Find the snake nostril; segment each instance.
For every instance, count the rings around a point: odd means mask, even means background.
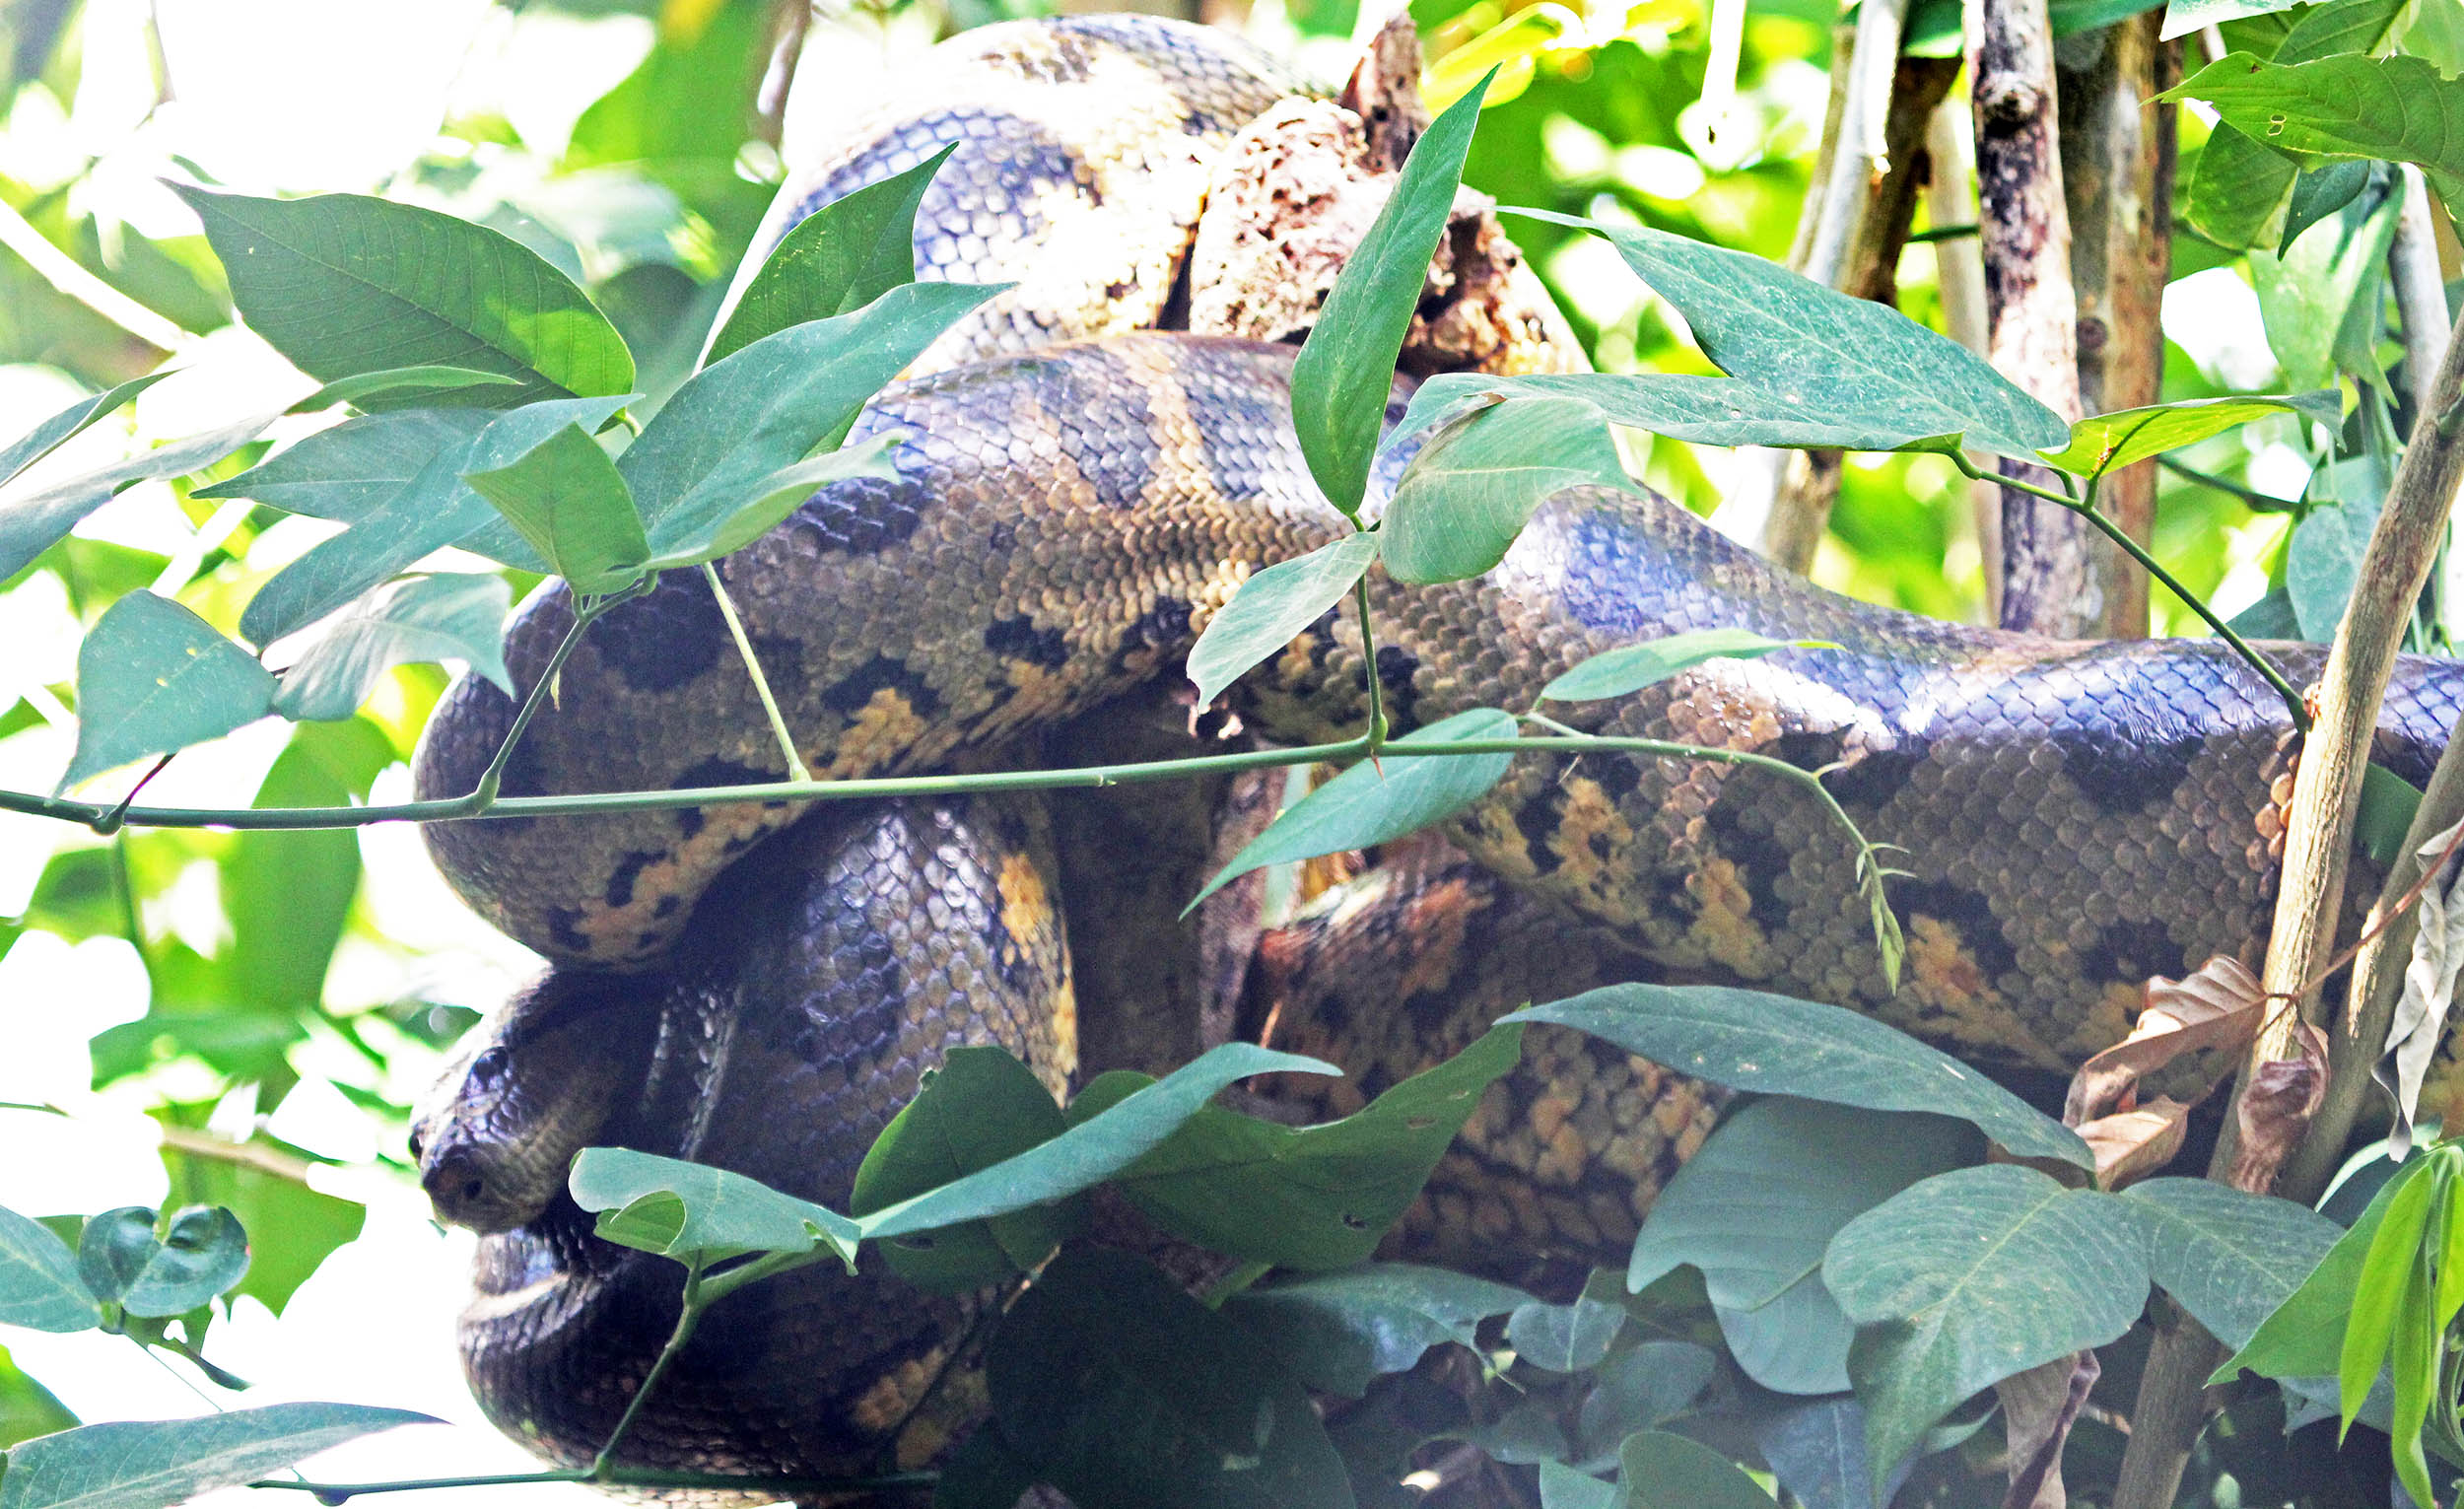
[[[462,1196],[465,1200],[475,1202],[479,1200],[483,1192],[483,1182],[475,1177],[466,1182],[462,1190]]]

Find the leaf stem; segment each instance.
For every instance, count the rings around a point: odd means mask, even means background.
[[[702,1265],[698,1256],[688,1261],[680,1310],[671,1334],[624,1408],[609,1435],[581,1480],[599,1482],[611,1469],[615,1451],[672,1362],[695,1332],[707,1303],[701,1294]]]
[[[462,815],[479,815],[497,807],[502,777],[519,741],[538,710],[551,695],[561,669],[590,625],[613,606],[647,592],[655,579],[647,577],[640,583],[598,599],[574,598],[574,621],[516,713],[504,740],[468,796],[451,799],[445,804],[468,808]]]
[[[790,779],[799,782],[808,782],[812,777],[800,757],[753,648],[743,628],[738,614],[713,563],[703,562],[700,568],[749,674],[778,743],[787,760]]]
[[[2122,527],[2095,508],[2092,479],[2085,499],[2070,497],[2016,477],[1986,474],[1955,449],[1945,452],[1970,480],[1986,480],[2064,506],[2084,517],[2197,614],[2239,657],[2252,666],[2283,700],[2295,729],[2307,733],[2313,721],[2301,697],[2277,668],[2234,630],[2201,596],[2189,589]]]
[[[1354,584],[1369,714],[1365,739],[1366,753],[1373,759],[1386,748],[1389,726],[1383,704],[1382,684],[1377,659],[1365,571]]]

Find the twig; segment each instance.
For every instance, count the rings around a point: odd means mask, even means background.
[[[2161,467],[2190,482],[2225,493],[2237,499],[2255,512],[2287,512],[2294,507],[2294,502],[2265,494],[2216,475],[2192,467],[2167,454],[2156,458]]]
[[[703,1274],[701,1258],[697,1255],[687,1260],[685,1280],[679,1314],[670,1335],[636,1390],[585,1474],[585,1480],[599,1481],[611,1469],[614,1453],[677,1354],[690,1339],[698,1326],[704,1307],[701,1286]]]
[[[2365,552],[2322,678],[2318,722],[2305,741],[2288,826],[2276,914],[2262,983],[2272,993],[2305,988],[2332,947],[2361,779],[2378,708],[2414,604],[2434,557],[2464,465],[2464,341],[2453,334]],[[2147,1364],[2113,1509],[2162,1509],[2171,1504],[2202,1414],[2198,1403],[2205,1379],[2224,1358],[2223,1348],[2186,1316],[2159,1332]],[[2234,1104],[2259,1066],[2291,1056],[2298,1017],[2264,1027],[2250,1049]],[[2225,1180],[2241,1162],[2235,1116],[2228,1110],[2209,1177]],[[2263,1193],[2275,1184],[2276,1166],[2243,1169],[2242,1186]],[[2348,1051],[2342,1073],[2366,1075],[2369,1062]]]
[[[735,608],[713,563],[705,562],[700,568],[747,670],[788,768],[789,779],[800,782],[811,780],[810,774],[802,760]]]
[[[502,778],[520,739],[539,708],[553,696],[559,673],[592,622],[619,603],[647,592],[653,578],[647,578],[635,586],[597,599],[572,598],[573,622],[520,706],[505,737],[468,797],[463,799],[470,806],[470,816],[488,812],[497,805]]]
[[[2432,210],[2421,170],[2410,164],[2402,164],[2403,195],[2389,256],[2391,279],[2403,334],[2407,388],[2418,426],[2429,411],[2429,390],[2442,362],[2448,318]]]

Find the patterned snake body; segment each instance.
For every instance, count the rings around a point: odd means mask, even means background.
[[[1764,773],[1670,761],[1528,756],[1451,834],[1483,868],[1540,898],[1583,951],[1523,950],[1541,974],[1498,989],[1558,995],[1630,966],[1601,962],[1626,948],[1672,977],[1728,980],[1862,1007],[1958,1052],[2059,1070],[2125,1032],[2143,981],[2225,952],[2255,959],[2268,915],[2288,757],[2280,701],[2216,643],[2071,644],[1964,628],[1857,604],[1776,572],[1656,497],[1585,488],[1550,499],[1501,566],[1477,583],[1408,589],[1373,575],[1376,670],[1400,728],[1478,706],[1529,709],[1552,676],[1600,651],[1693,628],[1736,627],[1839,646],[1712,664],[1621,701],[1550,709],[1578,728],[1763,752],[1815,769],[1870,836],[1904,850],[1891,895],[1910,941],[1901,989],[1884,989],[1851,850],[1817,800]],[[505,1143],[609,1141],[722,1163],[843,1208],[854,1159],[946,1045],[998,1041],[1059,1082],[1074,1068],[1067,970],[1031,837],[990,808],[913,803],[834,810],[746,856],[798,814],[786,804],[432,826],[445,873],[484,916],[558,961],[558,976],[489,1025],[498,1044],[540,1043],[518,1084],[630,1039],[617,1069],[549,1115],[466,1077],[421,1131],[441,1212],[489,1227],[463,1345],[490,1413],[554,1457],[587,1458],[673,1318],[674,1266],[597,1245],[570,1200],[502,1157]],[[1288,421],[1289,349],[1161,332],[1052,346],[921,376],[874,401],[855,437],[897,429],[896,480],[837,483],[720,570],[812,770],[835,778],[922,770],[976,756],[1179,668],[1198,631],[1249,574],[1332,538],[1343,524],[1311,487]],[[787,196],[775,222],[961,139],[917,238],[941,275],[1004,274],[1061,198],[1127,204],[1147,173],[1109,173],[1166,137],[1199,160],[1278,79],[1202,32],[1126,17],[973,33],[962,71],[989,103],[903,108]],[[641,1465],[795,1475],[928,1458],[971,1402],[933,1380],[977,1300],[882,1295],[814,1269],[725,1302],[625,1455]],[[595,625],[508,770],[507,793],[704,787],[778,779],[785,764],[706,585],[681,573]],[[1472,1132],[1488,1195],[1515,1235],[1580,1249],[1614,1245],[1701,1122],[1702,1098],[1642,1063],[1567,1050],[1500,1086]],[[1176,186],[1167,228],[1076,253],[1075,294],[1032,280],[933,354],[953,360],[1039,341],[1135,305],[1138,324],[1171,317],[1171,264],[1196,213]],[[1387,955],[1378,997],[1289,972],[1281,1041],[1329,1053],[1368,1039],[1380,1082],[1462,1036],[1450,973]],[[1282,740],[1350,736],[1365,718],[1357,625],[1330,614],[1235,689],[1249,726]],[[2407,659],[2380,718],[2380,760],[2419,782],[2464,704],[2464,667]],[[505,734],[513,703],[469,677],[440,707],[417,764],[424,795],[467,790]],[[1198,91],[1129,138],[1105,135],[1103,76]],[[516,684],[535,683],[571,613],[556,592],[535,601],[508,637]],[[1430,958],[1461,956],[1480,904],[1430,913],[1464,923]],[[2270,646],[2296,684],[2316,673],[2316,649]]]

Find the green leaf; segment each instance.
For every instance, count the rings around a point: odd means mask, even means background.
[[[47,1388],[18,1367],[5,1351],[0,1349],[0,1452],[26,1438],[69,1429],[80,1422],[76,1414],[65,1406]]]
[[[2258,142],[2233,127],[2220,122],[2202,149],[2187,198],[2186,217],[2197,233],[2220,245],[2235,251],[2258,246],[2298,174],[2297,165],[2284,154]]]
[[[1655,1430],[1638,1432],[1625,1440],[1619,1451],[1620,1471],[1619,1509],[1764,1509],[1774,1502],[1744,1471],[1712,1448],[1683,1436]]]
[[[732,554],[770,531],[822,486],[858,477],[895,481],[899,476],[887,453],[905,435],[901,432],[878,434],[853,447],[837,449],[786,467],[750,484],[750,500],[730,513],[690,523],[664,522],[650,533],[651,569],[664,570],[695,566]]]
[[[2301,638],[2321,643],[2332,642],[2359,575],[2359,567],[2379,514],[2377,508],[2359,502],[2319,506],[2311,510],[2294,528],[2286,559],[2286,589]]]
[[[1297,1129],[1213,1107],[1204,1108],[1163,1142],[1114,1178],[1124,1194],[1166,1229],[1220,1254],[1296,1269],[1335,1269],[1364,1262],[1415,1198],[1488,1086],[1520,1063],[1521,1028],[1493,1028],[1456,1056],[1392,1087],[1354,1115],[1334,1123]],[[1110,1075],[1102,1095],[1093,1084],[1079,1098],[1100,1105],[1129,1081]]]
[[[1730,987],[1622,984],[1513,1013],[1501,1021],[1544,1021],[1583,1030],[1672,1069],[1738,1089],[1807,1098],[1882,1111],[1925,1111],[1967,1121],[2019,1156],[2056,1158],[2089,1169],[2093,1157],[2076,1134],[1971,1068],[1879,1022],[1843,1008]]]
[[[2293,184],[2277,255],[2283,257],[2304,232],[2352,203],[2369,183],[2374,165],[2367,161],[2350,160],[2327,163],[2318,168],[2301,171]]]
[[[1744,630],[1727,628],[1685,632],[1608,651],[1591,656],[1550,681],[1541,691],[1542,700],[1587,701],[1622,697],[1714,658],[1751,659],[1788,648],[1820,649],[1837,647],[1822,641],[1773,641]]]
[[[1513,756],[1504,752],[1449,756],[1392,757],[1383,760],[1363,760],[1288,807],[1227,863],[1190,903],[1191,909],[1231,880],[1254,869],[1388,842],[1443,820],[1480,798],[1503,778]],[[1475,709],[1447,718],[1394,742],[1418,747],[1514,737],[1515,720],[1495,709]]]
[[[118,493],[137,481],[180,477],[206,466],[258,437],[280,415],[278,411],[253,415],[211,432],[178,440],[82,474],[12,492],[0,488],[0,582],[13,576]]]
[[[1615,1466],[1617,1444],[1633,1431],[1654,1428],[1687,1411],[1719,1373],[1719,1360],[1711,1350],[1688,1342],[1652,1339],[1607,1359],[1598,1366],[1593,1389],[1580,1406],[1578,1431],[1586,1469]]]
[[[2290,64],[2268,62],[2249,52],[2237,52],[2212,63],[2157,99],[2206,101],[2224,121],[2250,137],[2283,152],[2417,163],[2429,173],[2443,199],[2453,202],[2464,183],[2464,85],[2445,78],[2429,59],[2398,53],[2380,58],[2345,53]]]
[[[1564,1305],[1533,1301],[1518,1307],[1510,1316],[1505,1339],[1521,1359],[1546,1371],[1567,1373],[1585,1370],[1603,1361],[1626,1319],[1622,1307],[1582,1295]]]
[[[1344,598],[1378,556],[1382,533],[1353,532],[1296,558],[1269,566],[1244,582],[1229,601],[1211,617],[1189,655],[1186,674],[1197,687],[1199,706],[1208,705],[1239,676],[1288,645],[1294,637]]]
[[[1785,1369],[1769,1377],[1747,1366],[1754,1380],[1782,1392],[1818,1393],[1843,1389],[1852,1328],[1823,1287],[1819,1274],[1828,1243],[1846,1223],[1925,1178],[1975,1162],[1983,1155],[1982,1141],[1971,1125],[1946,1117],[1874,1111],[1781,1096],[1748,1104],[1724,1122],[1661,1191],[1637,1235],[1626,1277],[1628,1290],[1639,1292],[1680,1264],[1701,1270],[1707,1295],[1741,1361],[1777,1354]],[[1754,1335],[1785,1320],[1790,1334],[1782,1338]],[[1771,1303],[1800,1286],[1807,1291],[1774,1311]]]
[[[1433,435],[1405,467],[1379,528],[1386,568],[1397,580],[1418,585],[1464,580],[1484,574],[1500,562],[1533,513],[1546,497],[1564,488],[1589,483],[1632,487],[1599,406],[1578,398],[1514,397],[1478,409]]]
[[[1391,195],[1329,294],[1291,373],[1291,404],[1297,438],[1312,476],[1328,499],[1348,517],[1356,515],[1363,500],[1401,347],[1421,297],[1430,264],[1447,222],[1492,72],[1440,114],[1413,144]]]
[[[1098,1095],[1105,1108],[1091,1116],[1071,1115],[1068,1131],[1026,1151],[951,1183],[875,1210],[856,1223],[865,1239],[883,1239],[1009,1213],[1070,1196],[1115,1176],[1158,1145],[1199,1112],[1214,1095],[1241,1078],[1267,1072],[1336,1073],[1335,1068],[1319,1061],[1239,1042],[1217,1047],[1169,1075],[1119,1099]],[[1096,1093],[1101,1077],[1081,1095]]]
[[[1486,384],[1496,390],[1545,391],[1590,398],[1614,421],[1686,441],[1888,450],[1956,436],[1966,447],[2024,458],[2066,443],[2068,428],[2058,415],[2003,377],[1983,359],[1883,305],[1836,292],[1758,256],[1641,227],[1610,227],[1550,212],[1518,209],[1514,213],[1606,236],[1644,282],[1682,312],[1700,348],[1730,377],[1580,376],[1515,379],[1441,377],[1424,384],[1412,403],[1416,411]]]
[[[1005,1315],[988,1349],[984,1374],[1000,1437],[1017,1456],[1083,1509],[1352,1509],[1345,1471],[1303,1388],[1246,1329],[1194,1300],[1177,1283],[1144,1261],[1114,1251],[1072,1249],[1054,1262]]]
[[[681,7],[659,13],[655,40],[638,67],[576,118],[561,169],[569,171],[628,162],[670,173],[724,172],[748,140],[757,135],[755,103],[772,43],[767,19],[758,7],[721,4]]]
[[[276,687],[274,678],[252,657],[185,608],[149,592],[136,592],[115,601],[87,635],[78,654],[78,741],[60,789],[144,756],[173,751],[226,734],[267,713]]]
[[[2169,39],[2213,25],[2289,9],[2301,0],[2170,0],[2160,28],[2160,38]]]
[[[1810,1402],[1765,1418],[1755,1429],[1755,1444],[1779,1484],[1808,1509],[1875,1509],[1891,1503],[1912,1463],[1904,1463],[1886,1475],[1878,1493],[1868,1463],[1865,1441],[1865,1410],[1852,1397],[1841,1397]]]
[[[234,1027],[253,1020],[268,1029],[252,1044],[240,1036],[235,1053],[197,1050],[233,1077],[280,1075],[283,1052],[302,1035],[302,1014],[316,1012],[333,953],[344,933],[363,869],[357,836],[347,828],[300,832],[254,831],[236,834],[217,860],[231,944],[215,961],[217,980],[205,993],[221,1011],[186,1015]],[[294,728],[288,746],[275,759],[249,803],[256,807],[346,806],[366,799],[376,776],[398,757],[389,739],[369,723],[355,722]],[[288,1226],[254,1223],[249,1208],[195,1187],[196,1170],[176,1169],[173,1186],[198,1200],[230,1204],[251,1231],[287,1240]],[[156,1011],[172,1003],[159,995]]]
[[[866,401],[956,320],[1004,287],[933,283],[902,284],[855,312],[799,324],[753,342],[696,375],[676,391],[617,463],[654,539],[690,540],[740,511],[775,474],[837,443]]]
[[[385,394],[383,406],[511,406],[540,398],[622,394],[634,383],[633,360],[614,327],[579,288],[535,253],[501,234],[435,211],[355,195],[331,194],[287,201],[171,186],[198,216],[230,278],[233,297],[247,324],[296,365],[321,381],[420,366],[448,366],[507,377],[520,385],[416,389]]]
[[[2355,841],[2374,863],[2389,866],[2402,852],[2403,842],[2425,792],[2385,767],[2372,764],[2363,766],[2361,800],[2355,822]]]
[[[733,303],[732,311],[713,338],[704,363],[718,362],[756,340],[804,321],[846,313],[914,279],[914,222],[924,194],[956,146],[954,142],[903,172],[856,190],[807,215],[784,236]]]
[[[191,1206],[176,1213],[166,1236],[156,1237],[156,1210],[131,1206],[109,1210],[87,1221],[78,1250],[78,1273],[96,1299],[119,1303],[130,1316],[176,1317],[200,1306],[238,1284],[249,1266],[248,1238],[234,1215],[222,1207]]]
[[[2429,1163],[2419,1157],[2402,1166],[2298,1286],[2269,1313],[2246,1342],[2212,1375],[2211,1384],[2229,1382],[2243,1369],[2278,1378],[2317,1378],[2338,1373],[2357,1285],[2392,1198],[2403,1187],[2419,1179]]]
[[[606,452],[579,425],[568,425],[513,462],[492,470],[463,472],[462,479],[503,514],[513,527],[580,595],[588,596],[618,590],[641,579],[651,551],[631,491]]]
[[[1911,1187],[1840,1229],[1822,1267],[1825,1284],[1861,1330],[1848,1365],[1868,1413],[1869,1462],[1887,1466],[1916,1446],[1927,1429],[1974,1394],[2011,1375],[2121,1336],[2139,1317],[2150,1283],[2144,1244],[2131,1207],[2100,1192],[2069,1189],[2031,1167],[2006,1163],[1939,1175]]]
[[[452,410],[410,410],[355,417],[296,441],[257,465],[224,481],[196,489],[193,497],[212,499],[245,497],[286,512],[347,523],[358,523],[403,489],[448,446],[464,446],[492,422],[489,413]]]
[[[1220,1313],[1240,1323],[1308,1386],[1353,1398],[1362,1396],[1374,1376],[1409,1370],[1430,1346],[1451,1341],[1472,1348],[1479,1321],[1510,1312],[1531,1299],[1522,1290],[1462,1273],[1403,1264],[1374,1264],[1243,1292],[1225,1301]]]
[[[98,1306],[79,1276],[77,1259],[62,1240],[36,1221],[0,1207],[0,1324],[55,1333],[83,1331],[99,1324]]]
[[[2294,243],[2281,259],[2255,247],[2246,255],[2270,342],[2289,385],[2314,387],[2332,384],[2338,368],[2338,337],[2353,309],[2365,307],[2374,319],[2383,278],[2384,259],[2400,206],[2396,195],[2382,188],[2346,207],[2329,226]],[[2374,361],[2364,376],[2375,376]]]
[[[2406,12],[2408,0],[2322,0],[2303,7],[2271,57],[2276,64],[2292,65],[2342,53],[2368,53],[2376,51]]]
[[[19,1443],[8,1452],[6,1475],[0,1477],[0,1509],[167,1509],[210,1490],[244,1483],[352,1439],[404,1425],[440,1422],[427,1415],[405,1410],[330,1403],[294,1403],[174,1420],[114,1422],[84,1426]]]
[[[2421,1174],[2394,1182],[2374,1235],[2361,1262],[2352,1296],[2338,1366],[2343,1430],[2348,1431],[2387,1358],[2397,1331],[2404,1294],[2429,1230],[2439,1183],[2437,1157],[2423,1158]]]
[[[101,394],[79,400],[52,415],[0,449],[0,487],[4,487],[26,469],[103,418],[110,414],[170,374],[167,370],[124,381]]]
[[[2246,1346],[2268,1315],[2285,1302],[2327,1256],[2343,1233],[2331,1220],[2293,1201],[2251,1194],[2206,1179],[2158,1178],[2133,1185],[2120,1197],[2132,1204],[2145,1236],[2152,1278],[2219,1340],[2231,1347]]]
[[[1552,1459],[1540,1461],[1538,1468],[1541,1509],[1615,1509],[1620,1500],[1617,1486]]]
[[[347,447],[311,457],[350,480],[335,486],[332,471],[321,493],[312,483],[276,485],[277,498],[246,494],[301,513],[356,507],[349,530],[312,548],[262,586],[241,617],[242,634],[262,645],[333,612],[445,545],[459,545],[523,570],[546,572],[549,565],[461,475],[512,465],[569,424],[593,430],[626,401],[618,396],[542,401],[503,413],[483,423],[479,417],[435,415],[415,430],[412,415],[387,415],[351,423],[392,426],[384,432],[365,432]],[[258,471],[269,471],[323,437],[312,437]],[[384,483],[406,466],[408,474],[388,487]]]
[[[987,1046],[951,1048],[940,1067],[927,1073],[917,1096],[897,1114],[868,1150],[855,1178],[849,1208],[857,1217],[980,1171],[1060,1135],[1067,1129],[1061,1109],[1032,1070],[1006,1051]],[[1068,1233],[1059,1208],[1036,1206],[992,1220],[957,1225],[881,1244],[885,1260],[900,1278],[937,1292],[964,1292],[1035,1269]]]
[[[342,403],[365,407],[364,399],[409,391],[420,395],[415,399],[402,399],[385,407],[434,402],[438,393],[477,387],[520,387],[521,379],[501,374],[451,366],[424,365],[358,374],[326,383],[286,411],[292,414],[309,413]]]
[[[2084,476],[2096,477],[2279,412],[2293,411],[2334,427],[2341,419],[2341,394],[2333,387],[2296,395],[2198,399],[2108,413],[2085,419],[2073,426],[2068,446],[2045,453],[2049,464]]]
[[[689,1263],[708,1264],[750,1253],[832,1254],[854,1270],[859,1237],[855,1222],[825,1207],[787,1196],[739,1174],[628,1149],[591,1146],[576,1156],[567,1182],[574,1200],[583,1209],[599,1213],[594,1232],[606,1241]]]
[[[323,1194],[292,1178],[224,1159],[200,1157],[166,1146],[163,1157],[175,1189],[233,1209],[244,1228],[253,1233],[250,1268],[233,1293],[254,1298],[279,1317],[293,1295],[332,1252],[361,1235],[367,1218],[364,1204]],[[319,975],[330,943],[308,945]],[[260,835],[297,841],[301,835]]]
[[[2390,1419],[2391,1454],[2396,1475],[2415,1504],[2437,1503],[2423,1446],[2423,1431],[2431,1399],[2439,1393],[2441,1330],[2431,1319],[2430,1254],[2419,1246],[2410,1253],[2396,1304],[2396,1322],[2391,1343],[2392,1405]],[[2347,1409],[2347,1429],[2362,1406],[2358,1399]],[[2362,1393],[2365,1398],[2370,1386],[2364,1383]]]
[[[273,711],[296,720],[336,720],[351,718],[388,668],[398,664],[459,659],[513,697],[513,690],[503,656],[503,625],[511,605],[511,588],[504,579],[495,575],[438,574],[385,584],[346,609],[283,674]]]

